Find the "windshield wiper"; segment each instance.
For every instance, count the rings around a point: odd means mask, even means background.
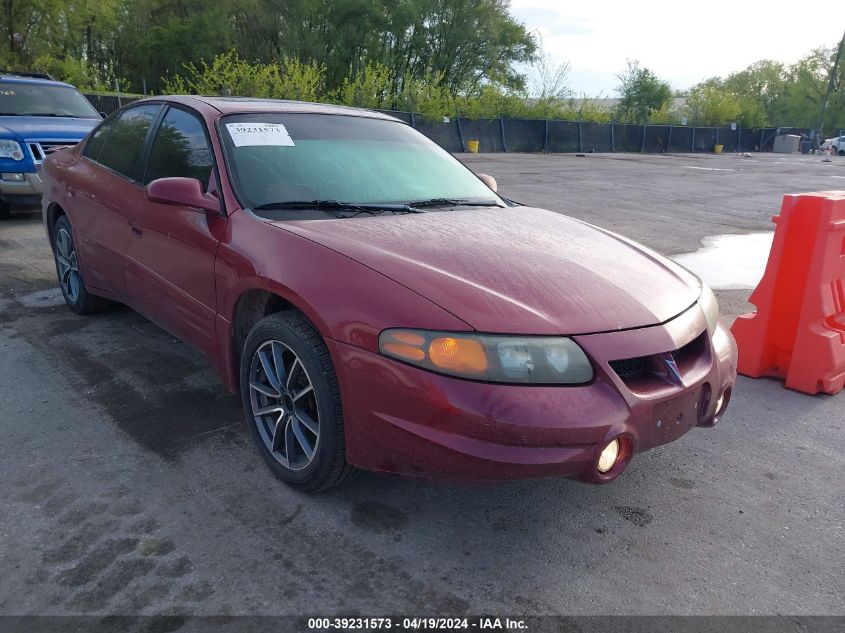
[[[419,208],[428,207],[463,206],[481,206],[485,207],[500,206],[496,201],[491,199],[485,200],[478,200],[474,201],[469,199],[447,198],[433,198],[427,200],[413,201],[409,203],[410,206]]]
[[[401,213],[423,213],[425,212],[407,204],[354,203],[331,200],[312,200],[308,201],[284,201],[267,203],[255,206],[253,210],[315,209],[324,210],[352,211],[358,213],[364,213],[377,214],[386,212]]]

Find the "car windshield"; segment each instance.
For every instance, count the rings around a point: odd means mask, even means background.
[[[330,202],[334,210],[324,204],[315,206],[320,212],[313,217],[335,214],[337,203],[362,205],[407,204],[427,201],[426,210],[432,210],[434,199],[442,199],[442,207],[457,208],[475,203],[505,206],[504,202],[454,157],[411,127],[396,121],[355,116],[302,113],[233,115],[222,118],[220,129],[234,186],[242,203],[264,216],[273,218],[310,217],[302,210],[292,212],[290,203]]]
[[[0,116],[62,116],[66,117],[100,119],[99,114],[91,104],[73,87],[54,84],[0,81]]]

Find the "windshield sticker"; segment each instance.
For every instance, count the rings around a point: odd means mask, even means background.
[[[283,124],[242,122],[240,123],[227,123],[226,127],[236,147],[249,146],[296,146]]]

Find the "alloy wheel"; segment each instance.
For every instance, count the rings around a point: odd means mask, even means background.
[[[252,357],[249,372],[250,399],[253,421],[267,449],[276,461],[286,468],[296,471],[302,470],[312,463],[316,454],[320,438],[320,419],[314,386],[301,360],[291,348],[276,339],[263,342]]]
[[[61,228],[57,234],[56,239],[56,247],[55,254],[61,287],[67,298],[70,303],[76,303],[80,293],[80,279],[78,267],[78,261],[73,240],[69,233],[65,228]]]

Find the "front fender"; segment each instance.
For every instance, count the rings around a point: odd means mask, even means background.
[[[424,328],[451,331],[473,330],[468,324],[427,299],[384,275],[327,247],[268,223],[249,213],[232,214],[216,258],[218,366],[226,385],[235,393],[238,389],[238,369],[239,361],[234,332],[238,301],[249,291],[260,290],[277,295],[304,313],[324,338],[342,342],[377,353],[379,332],[390,327]]]

